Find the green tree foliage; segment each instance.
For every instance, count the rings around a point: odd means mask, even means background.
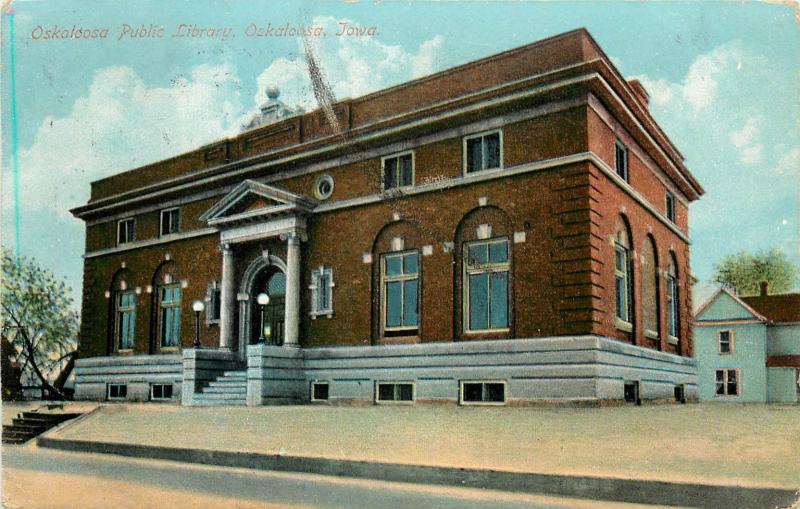
[[[77,337],[79,326],[79,317],[65,283],[56,279],[50,271],[40,267],[33,259],[17,258],[3,249],[2,256],[2,275],[0,301],[2,308],[0,323],[3,343],[10,342],[10,361],[15,362],[23,380],[38,381],[53,397],[66,398],[64,385],[77,357]]]
[[[760,283],[766,281],[769,285],[769,293],[784,293],[790,291],[798,280],[798,268],[790,262],[785,253],[778,249],[774,248],[768,251],[762,250],[754,254],[744,251],[725,257],[722,262],[716,265],[714,281],[733,288],[740,294],[744,296],[756,295],[760,293]]]

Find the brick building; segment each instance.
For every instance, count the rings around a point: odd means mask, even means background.
[[[71,211],[86,222],[83,317],[76,389],[78,398],[183,399],[184,404],[301,402],[305,401],[510,403],[696,398],[696,371],[692,351],[687,205],[703,193],[679,152],[648,113],[648,94],[638,81],[626,81],[583,28],[308,113],[293,112],[279,102],[277,90],[270,90],[270,101],[239,136],[92,183],[90,202]],[[195,300],[206,304],[199,318],[201,348],[195,348]]]

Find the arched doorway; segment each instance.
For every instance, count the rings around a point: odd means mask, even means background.
[[[253,344],[262,342],[277,345],[283,345],[285,330],[285,306],[286,278],[285,273],[275,266],[268,266],[257,275],[250,295],[251,307],[251,333],[250,342]],[[261,293],[266,293],[269,297],[268,305],[261,307],[257,301],[257,296]]]

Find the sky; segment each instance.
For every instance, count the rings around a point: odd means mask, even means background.
[[[686,158],[686,163],[707,193],[690,207],[691,269],[702,284],[711,280],[715,266],[726,254],[778,247],[800,265],[800,16],[787,5],[753,2],[384,2],[166,1],[13,1],[14,95],[11,89],[11,15],[3,13],[0,88],[2,92],[2,246],[33,258],[67,281],[77,302],[80,298],[85,227],[67,211],[87,202],[92,180],[172,156],[234,133],[265,99],[267,85],[278,85],[283,102],[313,110],[315,102],[302,59],[302,42],[296,37],[262,37],[247,35],[270,27],[322,25],[328,35],[314,39],[322,66],[337,98],[357,96],[579,27],[586,27],[625,77],[640,79],[651,95],[651,112]],[[72,31],[73,26],[106,38],[45,38],[48,32]],[[334,36],[343,26],[372,29],[373,35]],[[13,161],[17,161],[19,202],[14,199]],[[191,28],[221,30],[191,38]],[[15,243],[17,209],[19,213],[19,247]],[[162,37],[148,37],[163,27]]]

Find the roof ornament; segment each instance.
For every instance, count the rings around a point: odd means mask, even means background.
[[[260,106],[258,111],[251,117],[249,121],[242,125],[242,130],[244,131],[252,129],[277,122],[283,119],[303,112],[302,108],[292,108],[279,100],[280,90],[278,86],[274,84],[270,84],[266,88],[265,92],[268,100]]]

